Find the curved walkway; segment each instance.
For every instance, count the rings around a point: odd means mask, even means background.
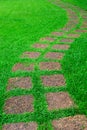
[[[82,10],[77,7],[58,1],[53,2],[50,0],[52,3],[61,7],[66,10],[68,18],[68,21],[66,25],[61,29],[53,32],[47,36],[43,38],[41,38],[38,42],[31,46],[31,51],[27,51],[22,54],[18,63],[13,66],[12,71],[12,76],[9,80],[7,84],[7,92],[5,104],[3,109],[6,115],[10,115],[7,117],[11,117],[14,120],[15,120],[15,116],[21,117],[21,122],[20,123],[9,123],[9,119],[6,120],[7,124],[3,124],[2,130],[38,130],[36,129],[43,130],[82,130],[86,130],[87,128],[87,118],[83,115],[76,115],[72,117],[72,116],[67,117],[57,120],[57,118],[52,118],[48,119],[49,118],[51,114],[53,117],[53,111],[57,111],[70,109],[74,110],[77,106],[74,102],[70,95],[66,90],[67,86],[67,82],[64,76],[62,69],[61,62],[63,59],[67,51],[73,43],[76,38],[80,37],[81,33],[83,33],[87,32],[87,12]],[[50,122],[50,126],[46,126],[44,122],[46,122],[46,117],[47,119],[48,120],[52,120],[48,122]],[[26,122],[26,118],[30,118],[28,123],[22,123],[22,122]],[[42,121],[42,118],[44,118],[42,122],[40,122],[40,118]],[[16,96],[16,92],[18,91],[17,95]],[[19,76],[20,74],[21,72],[21,77]],[[15,122],[19,122],[19,121],[13,121]],[[32,122],[30,122],[31,120],[32,118]],[[34,116],[37,115],[36,117]]]

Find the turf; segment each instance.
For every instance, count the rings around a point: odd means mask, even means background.
[[[67,53],[63,61],[63,67],[64,73],[66,77],[67,80],[68,90],[72,96],[72,98],[76,101],[76,105],[77,103],[81,112],[86,114],[87,116],[87,102],[86,104],[87,100],[87,83],[86,79],[87,75],[87,63],[86,59],[87,55],[87,49],[86,51],[87,45],[87,34],[84,34],[86,35],[82,35],[79,39],[77,39],[71,47],[69,51]],[[67,60],[67,65],[66,63]]]
[[[37,50],[43,54],[41,56],[37,62],[34,60],[22,60],[18,57],[25,51],[32,50],[30,46],[34,43],[38,41],[41,37],[43,37],[56,29],[62,28],[67,21],[67,19],[66,12],[62,9],[61,8],[50,3],[46,0],[40,0],[36,1],[32,0],[28,0],[23,2],[22,0],[13,0],[15,1],[7,0],[1,0],[0,3],[0,58],[0,125],[7,123],[18,122],[22,122],[34,121],[38,122],[39,126],[39,130],[43,130],[47,129],[52,130],[51,124],[51,120],[53,119],[57,119],[61,117],[78,114],[83,114],[87,115],[87,105],[86,101],[87,93],[87,82],[85,82],[87,73],[86,71],[87,67],[87,63],[85,59],[86,59],[87,55],[86,51],[87,45],[87,34],[83,35],[79,38],[72,44],[70,49],[67,52],[65,57],[62,63],[63,68],[63,72],[57,71],[43,71],[41,72],[38,67],[39,62],[41,61],[45,61],[43,57],[43,55],[47,52],[43,52],[43,50],[33,49],[33,51],[37,51]],[[35,98],[34,106],[35,110],[36,111],[32,113],[28,113],[13,115],[6,115],[3,111],[4,100],[12,96],[25,95],[27,94],[33,94]],[[53,111],[51,112],[47,111],[47,105],[45,97],[45,93],[50,92],[58,92],[61,91],[68,91],[77,105],[79,107],[75,109],[72,108],[63,110]],[[47,88],[45,90],[41,83],[40,76],[43,75],[47,74],[49,75],[54,73],[64,73],[65,76],[67,81],[67,88],[64,87],[60,88]],[[31,76],[34,84],[33,85],[33,89],[29,90],[23,90],[19,89],[13,90],[9,92],[6,92],[6,86],[7,82],[10,77],[15,77],[18,76]],[[24,72],[20,72],[20,71],[16,73],[15,74],[11,72],[13,65],[19,61],[21,62],[32,63],[30,62],[35,63],[36,67],[34,71],[30,73]],[[50,46],[47,51],[48,51],[50,50],[51,46],[50,44]]]
[[[64,2],[68,2],[81,8],[87,10],[87,0],[82,1],[84,0],[61,0]]]
[[[53,5],[49,2],[46,0],[40,0],[36,1],[32,0],[25,0],[27,1],[17,0],[12,1],[10,0],[1,0],[0,3],[0,119],[2,119],[4,124],[7,121],[2,118],[2,108],[4,104],[5,94],[5,90],[7,82],[7,81],[11,76],[11,72],[12,66],[19,60],[19,56],[23,53],[22,52],[26,51],[30,49],[30,45],[39,40],[39,38],[44,36],[48,34],[54,30],[58,28],[60,28],[64,26],[67,21],[66,13],[64,10]],[[10,121],[13,121],[15,119],[10,119]],[[22,93],[24,92],[19,92],[19,94]],[[4,118],[7,116],[3,116]],[[36,79],[35,79],[36,81],[38,80]],[[25,120],[27,120],[26,117]],[[1,124],[1,120],[0,122]]]

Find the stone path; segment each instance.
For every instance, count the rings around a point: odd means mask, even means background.
[[[81,34],[87,32],[87,12],[80,9],[74,6],[67,4],[63,3],[59,1],[52,2],[52,0],[49,1],[65,9],[67,13],[68,19],[68,21],[66,25],[61,29],[53,32],[48,36],[41,38],[38,42],[33,45],[32,44],[32,51],[27,51],[22,54],[21,53],[20,59],[30,61],[30,62],[26,63],[28,64],[20,62],[14,65],[12,69],[12,72],[16,75],[8,80],[7,87],[7,92],[14,91],[20,89],[23,91],[31,91],[37,84],[37,82],[42,84],[39,84],[44,90],[48,88],[50,91],[50,88],[59,88],[66,87],[67,85],[66,78],[65,80],[64,74],[60,73],[62,72],[61,60],[62,61],[65,55],[67,50],[68,50],[75,40],[76,38],[80,37]],[[35,110],[34,102],[37,100],[33,94],[24,94],[22,95],[12,96],[6,99],[4,106],[4,113],[11,115],[12,114],[16,114],[33,113]],[[42,93],[45,98],[47,105],[47,111],[52,111],[62,109],[72,108],[76,107],[76,105],[68,92],[60,91],[62,92],[51,92],[53,91],[46,93]],[[74,116],[67,117],[57,120],[55,120],[55,119],[51,121],[52,126],[52,130],[87,130],[87,118],[83,115],[76,115]],[[2,130],[39,130],[39,123],[35,121],[33,121],[28,123],[24,122],[3,124]],[[19,76],[16,74],[21,73],[21,72],[30,74],[30,76]],[[83,20],[80,27],[77,29],[78,24],[81,22],[80,18],[83,18]],[[36,92],[40,93],[38,88],[35,88]],[[39,76],[36,79],[35,75]],[[49,130],[49,128],[46,128],[46,130]],[[33,50],[34,48],[35,50],[34,52]],[[43,109],[45,109],[43,105]]]

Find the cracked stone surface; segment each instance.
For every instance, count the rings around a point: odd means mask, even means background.
[[[16,114],[21,113],[19,114],[26,112],[32,112],[34,110],[33,105],[33,96],[29,95],[25,95],[27,96],[18,96],[12,97],[6,100],[4,108],[4,112],[7,114]]]

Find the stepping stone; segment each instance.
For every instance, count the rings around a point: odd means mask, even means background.
[[[73,102],[69,96],[68,93],[64,92],[56,92],[54,93],[47,93],[46,95],[48,106],[48,110],[53,110],[60,109],[69,108],[73,106]]]
[[[35,122],[25,123],[22,122],[20,123],[8,124],[4,125],[2,130],[37,130],[37,124]]]
[[[75,30],[76,32],[81,33],[86,33],[87,31],[87,30],[83,30],[77,29],[79,30]]]
[[[72,9],[67,9],[68,15],[72,16],[77,14],[75,13],[77,12],[72,11]]]
[[[71,20],[73,21],[69,21],[67,25],[67,27],[72,28],[70,27],[75,27],[78,22],[79,21],[77,21]]]
[[[87,21],[85,21],[81,24],[83,25],[87,25]]]
[[[21,113],[19,114],[27,112],[32,112],[34,110],[33,105],[33,99],[34,101],[33,96],[29,95],[26,96],[18,96],[12,97],[7,100],[6,100],[4,108],[4,112],[7,114],[18,114]]]
[[[77,23],[76,21],[70,21],[67,25],[68,29],[69,27],[70,29],[75,27]]]
[[[82,18],[86,19],[87,18],[87,14],[85,15],[83,15]]]
[[[63,44],[55,44],[53,47],[53,49],[58,50],[68,50],[70,46],[71,45]]]
[[[7,89],[8,90],[16,89],[17,88],[26,89],[30,89],[32,86],[31,78],[29,77],[25,77],[19,78],[21,77],[17,77],[15,78],[10,78],[8,82]]]
[[[77,38],[80,37],[80,34],[77,34],[71,33],[66,36],[73,38]]]
[[[67,32],[71,29],[75,27],[76,24],[72,24],[71,22],[67,22],[69,23],[67,24],[66,25],[62,30],[66,32]]]
[[[39,57],[40,56],[40,52],[24,52],[22,56],[22,58],[35,58],[35,59]]]
[[[84,20],[83,18],[84,23],[87,24],[87,18],[85,18]]]
[[[33,64],[27,65],[20,63],[18,63],[14,65],[12,69],[13,72],[20,71],[33,71],[34,69],[34,65]]]
[[[65,39],[61,39],[60,42],[65,43],[71,43],[75,40],[74,39],[64,38]]]
[[[74,24],[72,23],[78,23],[80,21],[77,19],[71,19],[70,22],[70,23]]]
[[[59,119],[60,120],[53,120],[52,124],[54,129],[55,130],[87,130],[87,120],[86,116],[82,115],[78,115],[74,116],[71,116]]]
[[[45,56],[45,58],[50,59],[55,59],[59,60],[63,58],[64,54],[65,53],[55,52],[48,52]]]
[[[82,28],[87,28],[87,24],[83,24],[79,27]]]
[[[65,80],[63,75],[61,74],[54,74],[56,75],[43,76],[41,78],[42,82],[45,87],[60,87],[65,86]]]
[[[60,70],[61,68],[61,67],[60,63],[56,62],[41,62],[39,65],[41,70]]]
[[[71,19],[77,19],[79,18],[75,15],[69,15],[67,16]]]
[[[62,32],[52,32],[52,35],[55,36],[59,36],[59,37],[64,35],[64,33]]]
[[[68,32],[72,27],[71,26],[69,27],[70,26],[62,28],[62,31]]]
[[[53,42],[55,39],[51,37],[46,37],[39,39],[42,41],[46,41]]]
[[[48,47],[48,44],[43,44],[37,43],[32,46],[36,48],[44,49]]]

